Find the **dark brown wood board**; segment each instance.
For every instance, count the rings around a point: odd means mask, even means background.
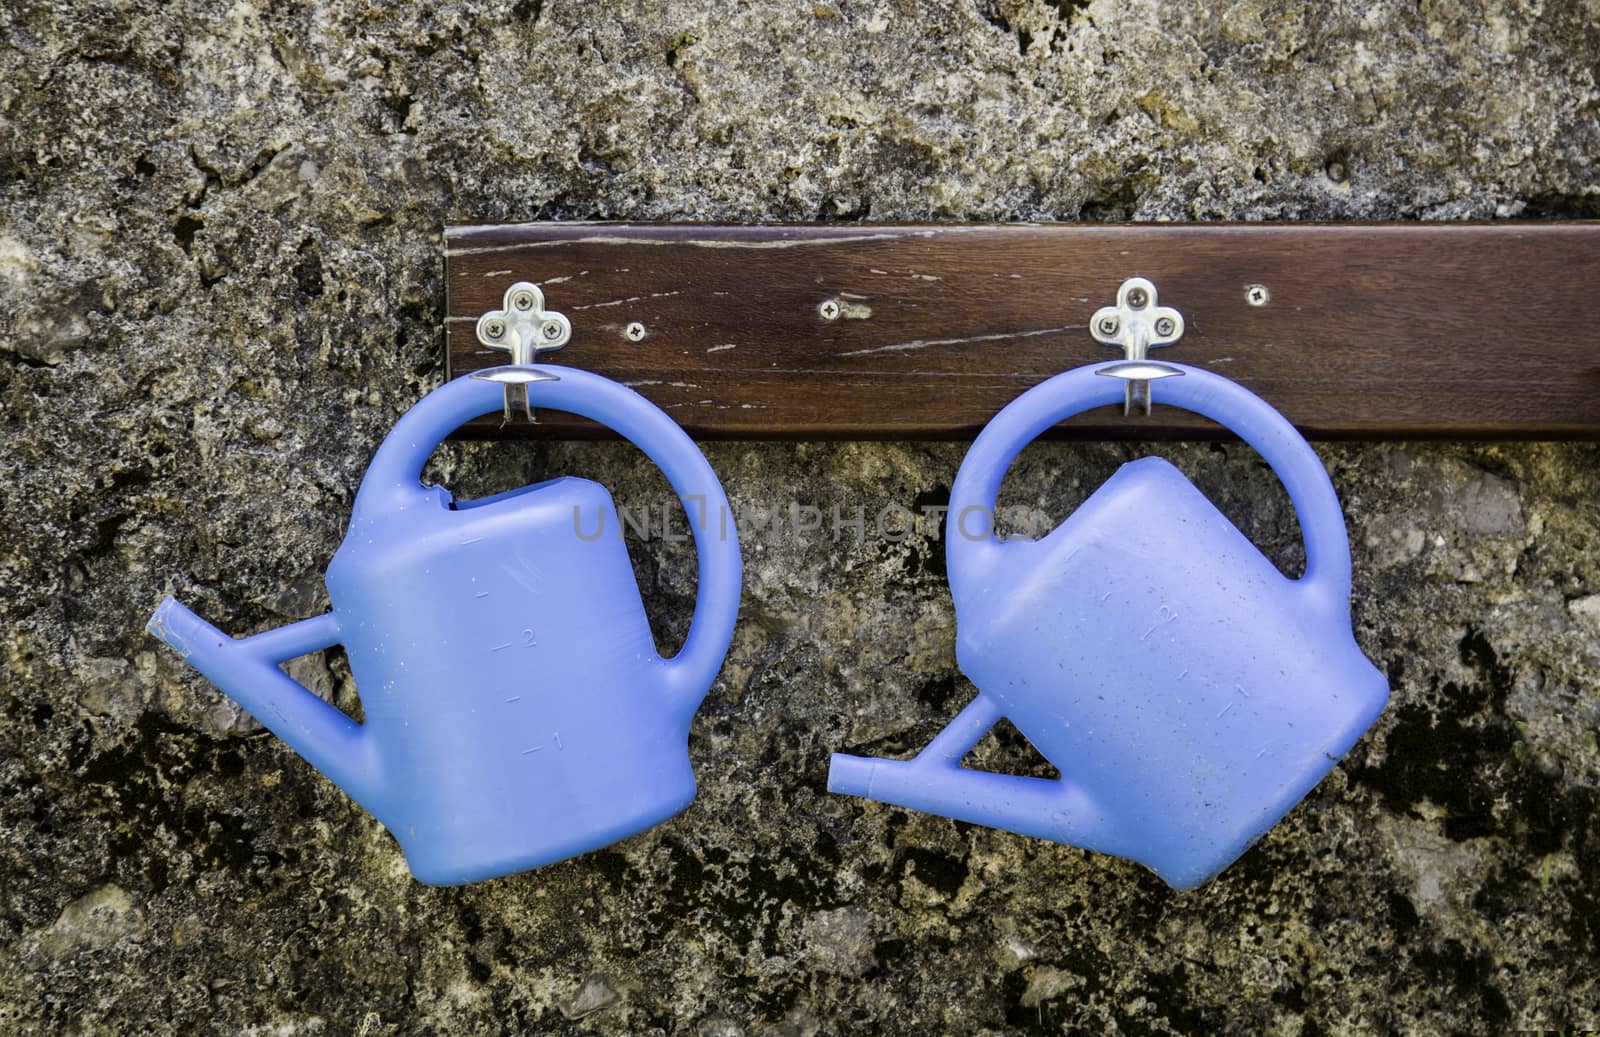
[[[1088,320],[1129,276],[1146,276],[1186,320],[1185,336],[1152,357],[1217,371],[1262,395],[1307,435],[1318,438],[1600,438],[1600,222],[1460,224],[928,224],[725,225],[574,223],[452,226],[446,229],[447,369],[451,377],[507,361],[476,342],[475,323],[517,279],[541,284],[548,307],[572,320],[572,341],[547,361],[591,370],[637,388],[699,439],[968,439],[1020,392],[1061,371],[1120,355],[1090,338]],[[1152,415],[1123,417],[1120,407],[1098,409],[1059,426],[1058,435],[1080,438],[1193,438],[1217,433],[1207,421],[1162,405],[1157,381]],[[605,433],[564,413],[541,412],[537,426],[484,418],[463,430],[466,435],[586,437]],[[1265,286],[1265,304],[1251,304],[1251,286]],[[829,299],[843,308],[836,320],[822,316]],[[638,342],[625,333],[633,322],[646,329]]]

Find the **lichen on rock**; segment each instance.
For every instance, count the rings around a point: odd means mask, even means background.
[[[170,592],[231,633],[254,633],[325,608],[320,580],[371,452],[398,415],[441,380],[442,223],[468,219],[1432,219],[1595,216],[1600,12],[1592,1],[1336,5],[1009,0],[701,4],[483,0],[455,3],[18,1],[0,10],[0,1033],[388,1034],[1280,1033],[1487,1032],[1599,1028],[1600,880],[1600,453],[1592,443],[1319,446],[1347,510],[1356,554],[1354,632],[1394,686],[1390,709],[1328,779],[1245,857],[1202,890],[1179,895],[1134,864],[824,792],[829,751],[915,752],[973,693],[954,665],[952,612],[935,529],[892,543],[820,534],[748,537],[744,612],[731,654],[690,735],[700,795],[681,817],[620,845],[536,872],[457,890],[418,886],[383,828],[143,633],[144,618]],[[960,444],[715,444],[705,450],[734,500],[932,504],[947,498]],[[664,500],[665,482],[617,444],[462,444],[441,449],[432,472],[468,496],[563,471],[602,479],[622,504]],[[1288,503],[1248,450],[1225,444],[1160,448],[1289,572],[1304,560]],[[1141,446],[1032,446],[1006,482],[1013,504],[1063,516]],[[629,545],[662,646],[682,639],[695,585],[687,546],[637,539]],[[301,674],[354,711],[360,692],[336,651]],[[978,747],[985,766],[1028,765],[1014,735]]]

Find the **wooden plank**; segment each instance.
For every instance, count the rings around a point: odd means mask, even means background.
[[[1088,335],[1087,320],[1130,275],[1147,276],[1187,321],[1184,339],[1154,356],[1223,373],[1266,398],[1309,436],[1324,438],[1600,438],[1600,223],[1288,225],[742,225],[541,223],[452,226],[446,230],[447,356],[450,376],[506,362],[476,342],[474,323],[516,279],[540,283],[551,307],[572,319],[573,341],[549,360],[591,370],[633,386],[700,438],[969,438],[1021,391],[1064,369],[1117,356]],[[1068,421],[1057,432],[1076,438],[1191,438],[1215,433],[1206,421],[1161,405],[1158,382],[1154,415],[1127,419],[1110,407]],[[571,416],[546,413],[534,427],[481,419],[464,434],[593,436],[600,430]],[[825,320],[820,308],[829,299],[842,303],[843,316]],[[1266,286],[1266,304],[1251,305],[1250,285]],[[624,333],[635,321],[647,330],[639,342]]]

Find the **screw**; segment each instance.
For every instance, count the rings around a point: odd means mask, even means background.
[[[823,302],[819,307],[819,314],[826,320],[832,321],[840,317],[841,309],[839,304],[836,300],[830,299]]]
[[[1127,299],[1127,304],[1134,309],[1141,309],[1145,307],[1149,301],[1149,297],[1147,291],[1142,288],[1133,288],[1128,292]]]
[[[1157,335],[1161,337],[1171,336],[1176,330],[1176,323],[1171,317],[1162,317],[1157,320],[1155,324],[1155,330]]]
[[[515,294],[512,301],[514,308],[524,311],[531,310],[534,304],[533,295],[529,292],[523,291]]]
[[[541,327],[541,333],[546,340],[553,341],[560,338],[563,332],[563,329],[560,321],[550,320],[544,322]]]
[[[494,320],[489,322],[485,326],[485,334],[491,339],[497,340],[504,337],[506,329],[504,322],[499,320]]]
[[[625,336],[631,341],[637,342],[643,339],[646,334],[646,327],[641,323],[636,321],[628,324],[624,331]]]
[[[1101,319],[1098,326],[1100,333],[1107,336],[1111,336],[1116,334],[1120,325],[1119,319],[1115,316],[1106,316]]]
[[[1246,299],[1249,305],[1258,307],[1266,305],[1270,300],[1270,293],[1266,286],[1259,284],[1251,284],[1246,287],[1245,292]]]

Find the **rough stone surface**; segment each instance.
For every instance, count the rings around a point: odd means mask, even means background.
[[[901,544],[770,531],[747,539],[746,606],[729,661],[690,736],[701,796],[679,819],[606,851],[511,879],[446,891],[416,885],[382,828],[141,632],[145,616],[170,591],[231,632],[259,631],[325,607],[320,581],[368,457],[388,425],[440,378],[441,224],[453,218],[870,219],[1434,218],[1596,215],[1600,6],[1593,0],[1389,3],[962,0],[727,4],[464,0],[448,3],[9,0],[0,23],[0,1033],[353,1034],[480,1032],[672,1034],[1421,1033],[1600,1027],[1600,450],[1584,445],[1353,445],[1322,449],[1352,521],[1356,636],[1395,685],[1390,709],[1333,775],[1241,861],[1200,892],[1177,894],[1136,865],[823,792],[828,751],[912,752],[965,702],[939,546],[926,528]],[[707,451],[736,501],[915,506],[946,494],[959,445],[716,445]],[[616,444],[446,447],[434,472],[463,493],[490,492],[554,470],[603,477],[624,504],[664,500],[665,484]],[[1286,501],[1253,455],[1232,445],[1164,448],[1274,558],[1292,571],[1301,554]],[[1007,482],[1012,502],[1063,515],[1135,448],[1033,447]],[[683,544],[631,545],[662,642],[681,637],[693,594],[693,561]],[[349,710],[358,694],[338,653],[300,672]],[[1027,765],[1017,736],[979,746],[983,763]]]

